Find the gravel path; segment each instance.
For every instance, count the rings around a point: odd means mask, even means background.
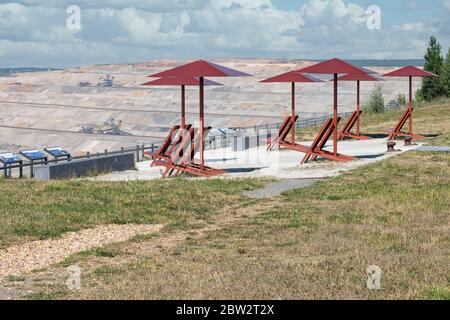
[[[285,192],[290,190],[297,189],[305,188],[310,186],[319,180],[317,179],[285,179],[269,184],[263,188],[250,191],[243,193],[246,196],[257,199],[261,199],[274,197],[280,195]]]
[[[84,251],[91,248],[113,243],[125,241],[139,234],[147,234],[159,231],[164,225],[139,225],[129,224],[127,225],[109,225],[97,227],[97,228],[68,233],[59,238],[53,239],[34,241],[19,245],[10,247],[4,250],[0,250],[0,277],[4,277],[10,275],[18,275],[38,269],[44,268],[50,265],[61,262],[67,257],[78,252]]]
[[[430,152],[450,152],[450,146],[422,146],[418,148],[417,147],[417,151]]]
[[[12,288],[7,288],[0,285],[0,301],[5,300],[10,300],[15,299],[19,296],[19,292],[16,290]]]

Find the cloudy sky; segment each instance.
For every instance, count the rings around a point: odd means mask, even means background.
[[[64,67],[86,64],[139,62],[155,59],[182,59],[232,57],[312,58],[317,59],[334,57],[370,59],[409,58],[421,58],[431,35],[437,36],[446,51],[450,43],[450,0],[235,0],[27,0],[7,1],[1,0],[0,5],[0,67]],[[367,8],[374,5],[381,9],[381,29],[368,28],[367,23],[375,21],[372,12],[367,12]],[[77,22],[67,10],[73,4],[80,8],[81,30],[77,29]]]

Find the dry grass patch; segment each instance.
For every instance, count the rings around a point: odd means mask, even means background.
[[[110,273],[104,270],[88,271],[84,279],[85,287],[79,292],[69,292],[64,298],[99,299],[305,299],[450,299],[448,268],[450,241],[449,199],[450,195],[450,154],[409,153],[404,155],[321,182],[308,189],[291,191],[280,197],[280,207],[270,208],[235,225],[211,231],[200,237],[188,237],[173,247],[163,247],[146,255],[144,250],[135,262],[115,266]],[[382,290],[374,291],[366,289],[366,268],[370,265],[379,265],[383,271]],[[148,241],[160,241],[156,238]]]
[[[230,181],[226,180],[196,180],[178,179],[162,181],[130,182],[119,182],[115,183],[84,181],[62,181],[42,182],[30,180],[8,180],[0,179],[0,192],[2,196],[0,202],[0,248],[31,240],[53,238],[65,233],[107,224],[166,224],[170,228],[184,228],[189,221],[197,219],[206,220],[223,206],[230,203],[247,201],[240,192],[265,185],[265,181],[251,180]]]

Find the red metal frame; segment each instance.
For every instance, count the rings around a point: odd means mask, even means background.
[[[338,161],[348,161],[356,158],[344,155],[338,153],[338,126],[337,128],[338,120],[338,74],[367,74],[369,71],[352,65],[340,59],[336,58],[297,70],[296,72],[318,74],[333,74],[334,93],[333,114],[332,126],[333,134],[333,152],[330,156],[329,152],[321,150],[318,155],[331,160]],[[308,152],[316,152],[314,148],[308,150]],[[323,132],[319,132],[318,136],[325,133]],[[302,161],[303,164],[306,161]]]
[[[407,109],[400,119],[395,127],[390,131],[387,132],[389,133],[388,140],[394,140],[400,136],[407,136],[411,137],[415,140],[420,140],[426,138],[424,137],[413,133],[413,113],[414,109],[413,102],[413,87],[412,85],[413,77],[432,77],[436,75],[413,66],[408,66],[383,75],[385,77],[409,77],[409,101]],[[408,120],[409,126],[407,134],[402,130]]]
[[[341,131],[339,131],[339,135],[338,139],[343,140],[347,138],[358,140],[369,140],[369,138],[360,134],[360,129],[357,129],[357,134],[355,134],[351,132],[356,122],[357,124],[357,128],[359,127],[360,115],[361,117],[362,112],[358,107],[358,110],[353,112]]]
[[[379,81],[380,79],[368,74],[350,74],[337,79],[340,81],[356,81],[357,97],[356,107],[356,111],[352,113],[351,117],[348,120],[343,129],[339,131],[339,135],[338,139],[343,140],[347,138],[349,139],[362,140],[369,140],[369,138],[365,136],[361,135],[361,116],[362,112],[360,106],[360,87],[361,81]],[[356,123],[356,133],[352,133],[352,130]]]
[[[159,159],[170,158],[170,154],[169,151],[171,147],[174,143],[173,138],[175,136],[175,132],[179,131],[180,130],[180,126],[174,126],[170,131],[164,142],[161,146],[156,152],[152,153],[146,152],[145,154],[155,159]]]
[[[281,144],[288,144],[290,143],[286,142],[286,138],[295,126],[296,121],[298,120],[299,116],[294,116],[294,118],[291,116],[287,117],[286,117],[279,129],[277,136],[272,139],[267,148],[267,151],[272,151],[280,147]],[[293,145],[292,142],[291,145]]]
[[[411,137],[415,140],[420,140],[425,139],[425,137],[420,135],[413,134],[413,124],[412,126],[413,113],[414,109],[411,104],[410,104],[403,115],[402,116],[395,127],[391,130],[385,130],[387,131],[385,132],[389,134],[388,139],[389,141],[397,139],[397,137],[407,137],[407,136]],[[402,131],[402,129],[405,125],[408,120],[409,122],[409,128],[408,132],[406,132]]]
[[[199,134],[198,129],[191,127],[189,131],[189,140],[187,136],[179,147],[177,151],[175,161],[171,161],[170,163],[166,164],[166,172],[168,172],[170,176],[176,176],[182,173],[182,172],[204,177],[208,177],[220,175],[226,173],[222,170],[214,169],[210,167],[203,165],[203,167],[199,164],[195,162],[195,154],[200,150],[201,140],[201,134]],[[203,130],[204,134],[208,134],[212,127],[208,127]],[[190,146],[190,152],[183,153],[184,150],[189,150]],[[164,178],[166,175],[164,173]]]
[[[188,124],[185,130],[189,133],[181,138],[181,134],[176,134],[177,129],[179,131],[181,127],[177,126],[173,127],[170,132],[161,148],[155,153],[144,153],[154,159],[151,166],[161,166],[166,168],[162,175],[163,178],[177,176],[183,172],[205,177],[219,175],[224,173],[224,171],[215,169],[205,166],[202,167],[194,161],[195,155],[200,150],[200,135],[197,129],[194,129],[192,125]],[[204,129],[204,133],[207,134],[211,128],[209,127]]]
[[[161,77],[165,78],[172,77],[176,78],[179,77],[183,78],[190,77],[198,78],[199,82],[199,102],[200,140],[200,165],[193,164],[183,169],[193,174],[203,176],[212,176],[223,171],[210,168],[205,166],[204,151],[205,128],[204,127],[204,95],[205,77],[226,77],[249,76],[251,75],[233,69],[202,60],[198,60],[175,68],[151,75],[150,77]]]
[[[263,80],[262,83],[291,83],[291,117],[286,118],[279,130],[278,135],[274,141],[273,139],[266,150],[270,151],[278,147],[282,147],[293,150],[302,152],[308,148],[306,147],[295,143],[295,122],[298,120],[299,116],[296,116],[295,108],[296,104],[296,83],[313,83],[324,82],[317,78],[297,72],[292,71],[290,72],[284,73],[274,77]],[[291,132],[291,141],[287,143],[286,138],[289,132]]]
[[[409,78],[409,101],[408,106],[405,112],[400,119],[397,124],[392,131],[386,131],[389,133],[388,140],[393,140],[397,139],[397,137],[401,136],[406,137],[404,136],[409,136],[416,140],[422,140],[426,138],[420,135],[413,134],[413,113],[414,109],[412,95],[413,97],[412,80],[412,75]],[[406,133],[402,130],[408,120],[409,124],[408,125],[408,132]]]
[[[311,146],[306,150],[306,154],[302,160],[300,164],[305,164],[309,161],[316,161],[318,157],[330,160],[344,162],[352,161],[357,158],[349,156],[334,153],[324,150],[324,148],[329,140],[332,134],[336,132],[335,128],[342,118],[338,118],[332,119],[328,119],[323,126],[315,138]]]

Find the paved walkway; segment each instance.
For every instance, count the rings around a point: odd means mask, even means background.
[[[450,152],[450,147],[448,146],[423,146],[418,148],[417,147],[417,151],[428,152]]]
[[[263,188],[245,192],[243,195],[253,198],[257,199],[261,199],[274,197],[280,195],[285,192],[291,190],[297,189],[306,188],[312,185],[320,179],[285,179],[269,184]]]
[[[266,146],[249,149],[245,151],[234,151],[230,148],[211,150],[205,151],[205,160],[207,165],[228,172],[219,178],[271,178],[288,180],[297,179],[314,179],[338,176],[344,172],[366,165],[387,159],[418,148],[420,144],[407,147],[401,146],[401,152],[393,153],[386,153],[386,145],[387,139],[373,139],[366,141],[345,141],[339,142],[339,153],[357,157],[356,161],[346,162],[317,161],[300,166],[300,161],[304,157],[303,153],[287,150],[268,152]],[[93,180],[110,181],[151,180],[161,178],[161,167],[151,167],[149,162],[142,162],[137,165],[137,171],[131,171],[108,174],[93,178]],[[332,141],[326,146],[326,150],[332,150]],[[312,142],[301,142],[305,145],[310,145]]]

